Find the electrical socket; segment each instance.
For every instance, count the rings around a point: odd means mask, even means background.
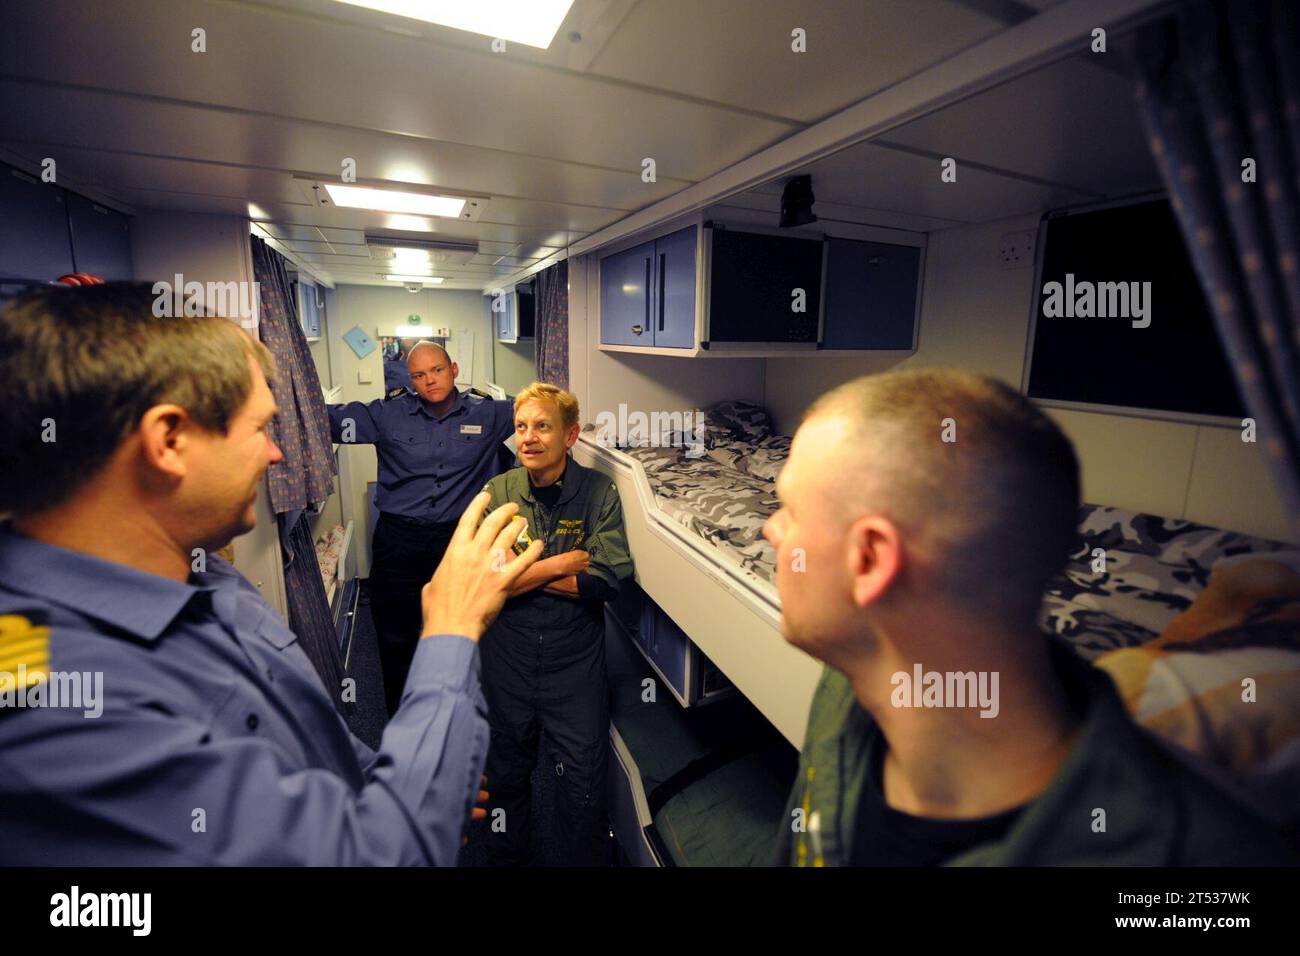
[[[1000,237],[999,259],[1000,267],[1005,270],[1031,266],[1033,264],[1036,230],[1025,230],[1023,231],[1005,233]]]

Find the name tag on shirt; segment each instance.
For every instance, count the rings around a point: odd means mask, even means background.
[[[469,434],[478,435],[482,433],[482,425],[462,425],[460,428],[460,434]]]

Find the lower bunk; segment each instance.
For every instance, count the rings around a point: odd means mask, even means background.
[[[610,613],[607,622],[607,656],[610,690],[609,817],[625,863],[637,866],[751,866],[772,864],[779,826],[798,762],[797,752],[744,697],[733,693],[699,707],[682,707],[634,645],[636,638]]]

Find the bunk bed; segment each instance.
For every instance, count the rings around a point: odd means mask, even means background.
[[[1079,540],[1064,569],[1049,584],[1039,622],[1044,631],[1066,638],[1085,658],[1093,659],[1113,650],[1143,644],[1157,636],[1178,613],[1187,609],[1206,585],[1212,566],[1225,558],[1287,550],[1287,544],[1191,522],[1085,502],[1079,512]],[[613,449],[613,453],[632,460],[634,472],[644,476],[658,520],[667,519],[714,547],[721,567],[741,572],[744,585],[753,590],[755,577],[771,585],[775,572],[775,551],[762,535],[763,524],[779,507],[774,480],[789,453],[791,438],[776,434],[764,409],[751,403],[723,402],[702,411],[704,438],[693,446],[671,434],[665,437],[674,444]]]

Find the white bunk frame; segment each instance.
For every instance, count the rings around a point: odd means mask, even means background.
[[[640,586],[796,748],[802,747],[811,699],[822,669],[816,660],[787,643],[780,630],[780,602],[774,585],[728,558],[725,553],[673,520],[659,506],[640,462],[616,449],[603,447],[586,433],[573,448],[574,459],[611,477],[619,490],[627,534]]]

